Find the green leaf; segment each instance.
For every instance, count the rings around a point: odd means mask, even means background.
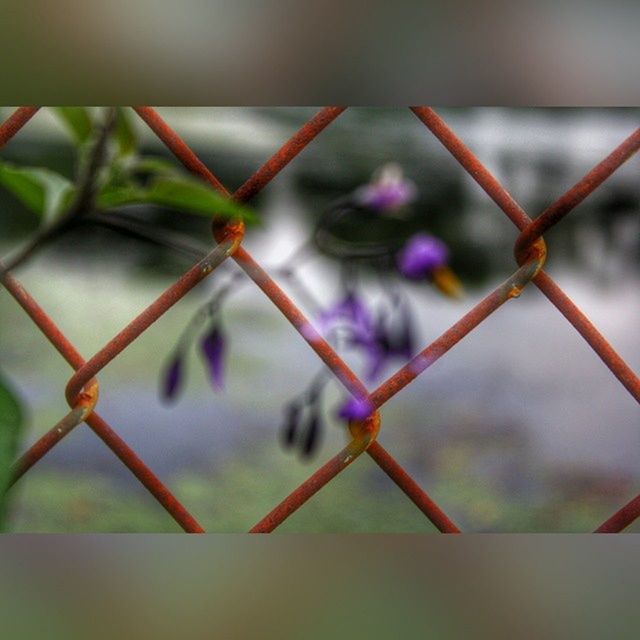
[[[18,447],[23,421],[23,412],[20,404],[4,380],[0,376],[0,530],[2,530],[4,518],[6,511],[6,496],[11,474],[11,467],[17,455]]]
[[[97,196],[96,201],[98,208],[105,209],[114,208],[134,204],[143,204],[148,202],[147,195],[144,189],[133,185],[107,185]]]
[[[54,111],[64,123],[71,134],[74,140],[78,144],[82,144],[88,140],[92,133],[93,129],[93,121],[88,108],[84,107],[55,107]]]
[[[150,156],[144,156],[134,161],[132,165],[132,169],[135,173],[155,175],[156,176],[166,176],[178,174],[175,164],[163,158]]]
[[[120,155],[127,155],[131,154],[136,150],[137,144],[137,138],[128,113],[124,108],[118,106],[116,116],[115,137]]]
[[[186,177],[159,178],[151,184],[148,193],[149,202],[167,207],[207,216],[218,216],[230,218],[237,217],[249,222],[256,222],[255,213],[250,209],[218,193],[211,187],[199,180],[184,176]]]
[[[207,185],[196,179],[186,177],[158,177],[146,187],[142,187],[132,184],[127,186],[109,187],[102,190],[97,197],[97,205],[102,208],[111,208],[133,204],[153,204],[177,210],[182,212],[210,217],[217,216],[225,218],[239,218],[247,222],[253,222],[257,220],[255,213],[250,209],[226,197],[219,194]]]
[[[68,205],[74,193],[74,186],[67,178],[53,171],[37,167],[19,167],[6,163],[0,163],[0,183],[28,208],[43,218],[44,222],[48,223],[55,219]]]

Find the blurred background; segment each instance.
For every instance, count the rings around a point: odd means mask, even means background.
[[[593,529],[637,492],[639,479],[640,411],[635,402],[559,312],[532,286],[519,299],[504,306],[383,408],[382,443],[462,528],[475,531],[580,531]],[[182,330],[221,276],[238,268],[228,263],[183,299],[100,373],[101,413],[209,531],[245,531],[345,442],[343,429],[334,421],[315,459],[306,462],[280,447],[281,406],[302,390],[319,369],[318,358],[256,286],[248,282],[224,310],[229,337],[226,390],[213,392],[196,353],[192,355],[186,392],[171,408],[159,400],[159,377]],[[426,285],[402,283],[418,321],[420,345],[427,345],[516,269],[511,253],[517,229],[407,109],[353,108],[338,118],[252,202],[263,223],[249,231],[245,246],[268,271],[285,265],[327,205],[367,181],[374,170],[388,161],[398,162],[420,191],[415,208],[429,229],[446,240],[452,251],[452,263],[468,291],[463,301],[446,300]],[[18,277],[86,358],[92,355],[191,265],[194,259],[105,230],[81,228],[67,235],[19,270]],[[639,109],[586,109],[462,108],[437,110],[531,216],[536,216],[637,127]],[[588,316],[634,370],[640,369],[637,320],[640,309],[640,159],[634,156],[547,236],[549,273]],[[11,531],[177,531],[178,527],[94,434],[81,425],[16,485],[8,524]],[[310,108],[180,108],[158,110],[230,189],[239,185],[317,109]],[[363,458],[334,480],[280,528],[286,531],[434,531],[432,526],[371,460]],[[29,411],[25,447],[67,412],[63,391],[71,371],[4,289],[0,291],[0,364]],[[17,164],[45,166],[73,176],[73,151],[59,123],[44,109],[2,151],[2,158]],[[3,256],[37,229],[37,219],[7,192],[0,189],[0,249]],[[178,232],[207,248],[212,243],[207,220],[139,206],[132,214],[157,228]],[[340,295],[340,264],[329,256],[317,254],[300,269],[300,276],[327,306]],[[158,140],[136,120],[144,153],[171,158]],[[326,411],[329,422],[343,393],[336,383],[330,390]],[[379,280],[364,277],[365,294],[373,299],[381,292]],[[363,363],[347,354],[347,361],[359,372]],[[403,363],[397,362],[385,371],[385,378]],[[285,288],[304,310],[304,301]]]
[[[636,29],[640,8],[634,0],[603,3],[596,0],[570,0],[566,2],[490,0],[481,4],[464,0],[441,2],[406,0],[393,3],[330,0],[317,4],[286,1],[186,0],[178,4],[169,0],[113,0],[109,3],[87,0],[80,5],[73,0],[15,0],[0,22],[0,36],[4,45],[0,99],[3,104],[158,104],[189,105],[374,104],[537,105],[634,106],[640,103],[639,47]]]

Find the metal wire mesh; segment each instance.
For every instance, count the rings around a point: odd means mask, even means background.
[[[521,231],[513,247],[518,268],[509,278],[371,393],[280,287],[242,246],[244,227],[238,223],[214,224],[215,246],[207,256],[191,268],[87,361],[85,360],[23,286],[9,273],[3,276],[3,285],[74,370],[65,390],[71,411],[31,446],[14,464],[14,483],[80,423],[85,422],[186,532],[198,533],[205,530],[139,456],[95,410],[98,399],[98,373],[199,282],[211,274],[225,259],[233,258],[295,328],[349,392],[368,398],[377,411],[364,421],[350,423],[352,440],[249,530],[255,533],[272,531],[362,454],[367,453],[441,532],[456,533],[461,530],[382,446],[378,440],[381,424],[380,408],[506,302],[516,297],[531,281],[578,331],[621,384],[640,403],[640,379],[543,268],[547,250],[541,235],[556,225],[640,148],[639,128],[533,221],[433,109],[413,106],[412,111]],[[340,107],[326,107],[309,120],[235,192],[231,193],[153,108],[136,106],[135,111],[184,166],[226,196],[242,202],[250,200],[345,110]],[[637,495],[596,528],[595,532],[620,532],[640,516],[640,499]],[[0,127],[0,147],[7,143],[38,110],[34,107],[20,107]]]

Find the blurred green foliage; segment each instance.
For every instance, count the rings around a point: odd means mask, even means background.
[[[95,191],[95,207],[102,213],[132,205],[156,205],[184,213],[202,216],[241,219],[247,222],[257,222],[257,217],[252,210],[220,194],[204,181],[193,177],[175,164],[139,153],[137,137],[125,109],[117,107],[110,147],[105,162],[96,178]],[[31,211],[39,216],[44,225],[49,225],[66,212],[81,187],[68,177],[54,170],[38,166],[22,166],[0,161],[0,184]],[[53,110],[62,121],[74,144],[76,171],[85,163],[99,132],[98,119],[91,109],[84,107],[60,107]]]
[[[16,456],[23,420],[23,412],[16,397],[4,379],[0,376],[0,531],[3,530],[6,510],[7,491],[10,479],[11,466]]]
[[[87,476],[58,471],[39,471],[24,478],[17,488],[21,495],[12,508],[11,532],[176,532],[181,529],[142,487],[133,488],[98,474]],[[504,492],[498,484],[479,484],[473,476],[458,474],[452,465],[451,473],[438,476],[428,487],[429,493],[464,530],[515,532],[549,531],[558,532],[588,532],[609,514],[611,503],[605,496],[588,498],[553,492],[544,497],[516,497]],[[248,530],[309,474],[307,465],[293,465],[283,475],[281,453],[267,449],[242,458],[236,457],[213,471],[181,474],[167,479],[175,494],[209,532],[239,532]],[[436,529],[394,484],[366,456],[339,476],[277,529],[283,532],[414,532],[435,533]],[[629,530],[638,530],[638,524]]]

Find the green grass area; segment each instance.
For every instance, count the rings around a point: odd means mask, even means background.
[[[13,532],[177,532],[179,527],[141,486],[131,486],[100,475],[87,476],[64,472],[40,471],[36,469],[22,479],[15,488],[9,516],[8,529]],[[314,465],[291,464],[283,468],[282,457],[273,451],[228,461],[216,470],[205,473],[187,473],[165,479],[174,492],[208,532],[245,532],[313,471]],[[575,499],[552,493],[545,500],[521,499],[505,496],[498,487],[479,483],[456,472],[439,478],[427,491],[463,529],[477,531],[529,532],[534,531],[590,531],[608,514],[612,506],[603,499]],[[366,457],[355,463],[323,489],[280,527],[278,531],[297,532],[435,532],[434,528],[400,490]]]

